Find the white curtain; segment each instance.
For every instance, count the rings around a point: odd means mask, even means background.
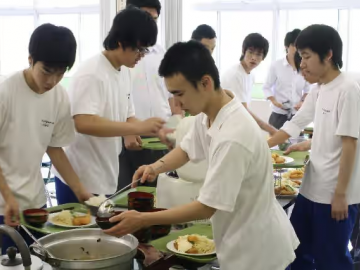
[[[163,10],[162,14],[163,18],[163,23],[165,30],[165,44],[164,44],[166,49],[170,48],[173,44],[177,42],[182,41],[182,0],[164,0],[163,3]]]
[[[100,0],[100,16],[101,36],[101,42],[105,39],[112,25],[112,22],[116,14],[117,4],[117,0]]]

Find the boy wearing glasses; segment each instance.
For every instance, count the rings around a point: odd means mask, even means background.
[[[222,77],[222,85],[223,89],[229,90],[234,93],[237,99],[241,102],[256,121],[260,127],[262,129],[271,135],[275,133],[276,129],[263,121],[256,116],[249,110],[248,106],[251,101],[251,94],[254,83],[254,79],[251,72],[254,69],[266,58],[269,48],[269,43],[263,36],[257,33],[250,34],[244,39],[242,47],[242,54],[239,63],[229,69]]]
[[[173,101],[173,97],[167,91],[163,80],[158,74],[158,68],[164,56],[165,52],[161,45],[157,44],[149,48],[148,52],[131,71],[132,73],[132,97],[134,105],[136,119],[143,120],[153,117],[159,117],[166,120],[173,114],[182,114],[181,110]],[[151,163],[157,160],[167,153],[167,151],[154,151],[146,149],[142,149],[141,144],[141,138],[138,136],[125,136],[123,142],[123,149],[119,157],[120,171],[118,181],[118,189],[122,188],[131,183],[132,177],[137,168],[145,164]],[[147,12],[157,21],[161,11],[161,5],[159,0],[127,0],[127,6],[131,5]]]
[[[127,8],[116,15],[111,29],[103,44],[106,50],[83,63],[75,74],[68,91],[71,104],[71,112],[77,131],[75,140],[65,151],[70,161],[83,184],[91,193],[109,195],[114,193],[117,189],[119,170],[118,157],[122,149],[122,136],[156,134],[163,124],[163,120],[156,118],[140,121],[135,118],[131,95],[131,77],[129,68],[133,68],[149,49],[146,48],[152,46],[156,43],[157,33],[157,25],[149,13],[136,8]],[[56,173],[56,190],[58,203],[61,204],[78,201],[58,173]]]

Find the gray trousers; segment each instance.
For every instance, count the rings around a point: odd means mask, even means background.
[[[121,153],[119,156],[119,166],[120,170],[118,180],[118,190],[128,185],[132,182],[132,178],[136,170],[140,167],[144,165],[148,165],[154,163],[168,153],[168,150],[152,150],[144,149],[140,151],[131,151],[126,149],[123,141],[123,148]],[[147,186],[156,187],[156,181],[152,183],[146,183],[143,185]]]

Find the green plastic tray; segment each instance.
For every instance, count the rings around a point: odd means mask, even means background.
[[[142,148],[145,149],[151,150],[160,151],[168,150],[168,148],[165,144],[161,143],[159,138],[145,138],[143,139],[142,140]]]
[[[170,252],[167,248],[166,246],[168,242],[175,240],[180,236],[191,234],[198,234],[206,236],[212,239],[213,237],[212,229],[211,225],[202,225],[198,224],[191,227],[187,228],[183,230],[175,231],[171,232],[169,235],[159,239],[150,242],[150,244],[160,251],[169,253]],[[183,255],[176,254],[177,257],[191,261],[205,264],[209,263],[215,260],[217,256],[213,255],[205,256],[198,257]]]
[[[43,234],[48,234],[60,232],[73,229],[74,228],[65,228],[57,226],[55,226],[49,223],[50,222],[45,223],[43,227],[37,227],[27,224],[21,212],[20,217],[20,223],[30,229],[34,231],[39,232]],[[44,209],[51,213],[54,212],[71,208],[75,208],[84,205],[77,203],[68,203],[70,204],[65,204],[58,206]],[[97,225],[92,226],[97,228]]]
[[[305,152],[293,152],[288,155],[286,155],[294,159],[294,161],[290,163],[284,164],[274,164],[274,168],[276,169],[289,168],[300,168],[304,167],[304,162],[307,155],[309,155],[309,152],[307,151],[303,151]],[[272,153],[276,153],[280,155],[285,156],[283,153],[283,151],[275,150],[271,150]]]
[[[113,200],[118,207],[123,207],[127,209],[128,207],[128,200],[127,195],[131,192],[137,191],[146,192],[156,195],[156,189],[155,187],[151,187],[139,186],[140,187],[133,188],[120,194],[119,195],[119,196],[113,199]]]

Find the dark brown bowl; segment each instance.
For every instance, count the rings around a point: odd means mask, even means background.
[[[172,226],[170,225],[155,225],[151,227],[151,231],[152,239],[156,239],[162,237],[163,237],[169,234],[171,230]],[[167,210],[168,209],[162,208],[155,208],[149,211],[150,212],[155,212]]]
[[[103,230],[106,230],[111,228],[119,223],[120,222],[117,222],[113,223],[109,221],[110,218],[120,214],[124,211],[115,211],[112,216],[108,217],[101,217],[97,216],[96,218],[96,222],[99,227]]]
[[[131,210],[135,210],[141,212],[147,212],[153,209],[154,209],[154,195],[150,193],[144,192],[130,192],[128,195],[128,209]]]
[[[32,226],[40,227],[44,225],[47,221],[49,216],[49,212],[44,209],[28,209],[23,211],[23,216],[26,223]]]

